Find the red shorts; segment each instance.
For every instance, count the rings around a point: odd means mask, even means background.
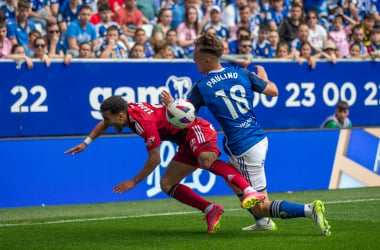
[[[219,156],[221,152],[218,147],[217,140],[217,136],[216,132],[210,123],[202,119],[198,118],[188,129],[188,134],[187,132],[185,143],[179,147],[178,151],[172,159],[176,161],[194,166],[199,168],[198,159],[199,154],[206,151],[211,152],[215,152]]]

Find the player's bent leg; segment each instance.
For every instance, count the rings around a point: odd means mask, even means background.
[[[259,191],[264,194],[266,197],[265,201],[262,203],[257,204],[257,205],[250,209],[251,214],[254,216],[256,223],[252,225],[245,227],[242,228],[243,231],[273,231],[277,230],[277,226],[274,222],[270,217],[270,205],[268,197],[267,191],[266,189],[262,191]]]
[[[244,199],[241,204],[241,208],[248,208],[252,207],[256,205],[256,203],[261,202],[265,199],[264,195],[258,192],[252,187],[250,185],[244,177],[232,166],[223,161],[216,159],[217,154],[211,151],[204,151],[199,154],[198,159],[199,164],[204,168],[217,175],[222,177],[226,180],[231,182],[244,192]],[[217,160],[212,161],[213,159]]]
[[[224,211],[223,206],[217,204],[213,204],[196,194],[193,190],[186,186],[179,183],[182,179],[197,169],[190,165],[172,160],[163,175],[160,182],[161,188],[163,191],[173,198],[187,205],[191,206],[200,210],[205,213],[205,219],[207,223],[207,233],[215,233],[220,226],[220,222],[221,216]]]
[[[193,167],[193,166],[176,161],[172,160],[167,167],[162,177],[161,176],[160,184],[162,191],[168,194],[171,189],[172,189],[174,185],[176,185],[184,178],[194,172],[197,168]]]

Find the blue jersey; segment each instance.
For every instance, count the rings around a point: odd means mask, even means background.
[[[254,91],[260,93],[265,89],[268,83],[260,79],[255,75],[245,69],[229,67],[218,71],[214,71],[210,72],[193,86],[191,93],[190,100],[197,110],[202,106],[207,106],[210,111],[223,129],[225,135],[224,140],[224,147],[226,152],[231,155],[238,156],[242,155],[261,140],[265,138],[264,132],[259,124],[253,111],[253,105]]]
[[[28,35],[30,31],[36,29],[34,22],[28,19],[24,27],[21,27],[18,22],[17,18],[12,20],[7,23],[7,27],[8,35],[7,33],[8,38],[12,39],[16,38],[18,43],[22,45],[26,45],[30,42],[29,41]]]
[[[97,32],[98,38],[104,38],[106,37],[107,29],[111,26],[117,27],[119,35],[122,35],[123,33],[118,23],[112,21],[107,24],[106,25],[103,21],[98,23],[95,26],[95,28]]]
[[[87,23],[85,28],[82,28],[79,23],[78,19],[71,22],[71,23],[68,27],[65,34],[65,38],[64,40],[66,49],[67,48],[69,48],[67,39],[70,38],[76,38],[77,42],[77,46],[78,45],[83,42],[92,42],[93,40],[97,40],[97,33],[93,24],[89,23]]]
[[[60,6],[58,15],[57,19],[58,23],[62,22],[66,22],[68,26],[72,21],[73,21],[77,19],[81,5],[77,5],[76,11],[74,14],[68,2],[66,5]]]
[[[286,9],[284,9],[280,12],[275,12],[277,11],[272,8],[270,8],[265,14],[266,23],[267,22],[275,22],[277,26],[279,26],[282,20],[286,17],[288,13]]]
[[[6,3],[2,6],[1,7],[3,10],[6,20],[9,21],[12,19],[14,19],[16,17],[15,13],[15,9],[13,8],[14,9],[10,8]]]
[[[255,39],[253,42],[253,47],[252,54],[258,58],[270,58],[270,49],[271,51],[270,42],[267,40],[265,40],[262,44],[258,44],[258,39]]]

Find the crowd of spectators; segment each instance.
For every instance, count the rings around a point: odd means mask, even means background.
[[[51,58],[62,58],[67,65],[72,58],[102,58],[115,59],[132,58],[139,59],[144,58],[161,59],[192,58],[195,39],[202,34],[210,33],[219,37],[225,45],[225,53],[223,60],[234,62],[245,67],[255,58],[283,58],[296,60],[301,64],[306,61],[311,67],[315,67],[316,59],[324,59],[334,63],[344,58],[380,58],[380,0],[29,0],[0,0],[0,57],[26,61],[29,68],[33,66],[31,58],[39,58],[49,66]]]

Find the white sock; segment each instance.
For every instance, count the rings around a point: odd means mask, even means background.
[[[252,187],[251,186],[247,187],[244,191],[244,194],[252,193],[253,192],[258,192]]]
[[[310,204],[305,204],[304,207],[305,217],[310,218],[311,218],[312,214],[312,209]]]
[[[265,225],[269,224],[270,218],[266,217],[263,217],[258,220],[256,220],[256,224],[259,225]]]
[[[208,214],[213,208],[214,204],[211,204],[207,207],[206,208],[204,211],[205,214]]]

